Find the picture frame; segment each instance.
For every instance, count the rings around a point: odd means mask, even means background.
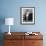
[[[20,23],[23,24],[35,24],[35,7],[21,7],[20,10]]]

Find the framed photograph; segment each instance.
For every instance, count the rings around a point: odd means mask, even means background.
[[[20,10],[21,18],[20,16],[21,19],[20,20],[21,24],[35,24],[35,8],[33,7],[21,7]]]

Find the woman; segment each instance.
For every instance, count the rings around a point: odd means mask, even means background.
[[[32,21],[33,18],[31,17],[33,17],[32,10],[27,9],[23,17],[23,20],[27,22],[30,21]]]

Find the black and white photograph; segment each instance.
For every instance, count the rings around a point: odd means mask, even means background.
[[[20,11],[21,17],[21,24],[35,24],[35,8],[33,7],[21,7]]]

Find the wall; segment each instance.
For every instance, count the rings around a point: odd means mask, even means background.
[[[45,1],[41,0],[22,0],[24,1],[20,0],[1,0],[1,13],[0,17],[3,17],[1,18],[6,17],[4,18],[9,17],[13,17],[15,19],[15,23],[14,26],[11,27],[11,31],[42,31],[42,32],[46,31],[46,27],[45,29],[46,25],[46,20],[45,22],[46,18],[46,6],[45,8],[46,1],[44,0]],[[35,7],[35,25],[24,25],[20,24],[20,7]],[[1,27],[2,32],[3,32],[7,31],[8,27],[6,25],[2,25],[2,29]],[[25,4],[25,2],[26,2],[26,3]],[[20,27],[20,28],[19,29],[19,27]]]
[[[46,35],[46,5],[45,7],[46,3],[46,0],[0,0],[0,5],[1,3],[0,7],[1,5],[0,10],[0,18],[2,19],[8,17],[13,17],[15,20],[14,26],[11,26],[11,32],[25,32],[30,31],[28,32],[34,31],[38,31],[42,32],[44,36]],[[20,24],[20,7],[35,7],[35,25],[24,25]],[[3,23],[4,24],[0,24],[1,25],[0,28],[0,32],[8,32],[8,26],[7,26]],[[44,43],[45,46],[46,42],[44,40],[45,45]],[[45,36],[44,38],[46,41],[45,37],[46,38]]]

